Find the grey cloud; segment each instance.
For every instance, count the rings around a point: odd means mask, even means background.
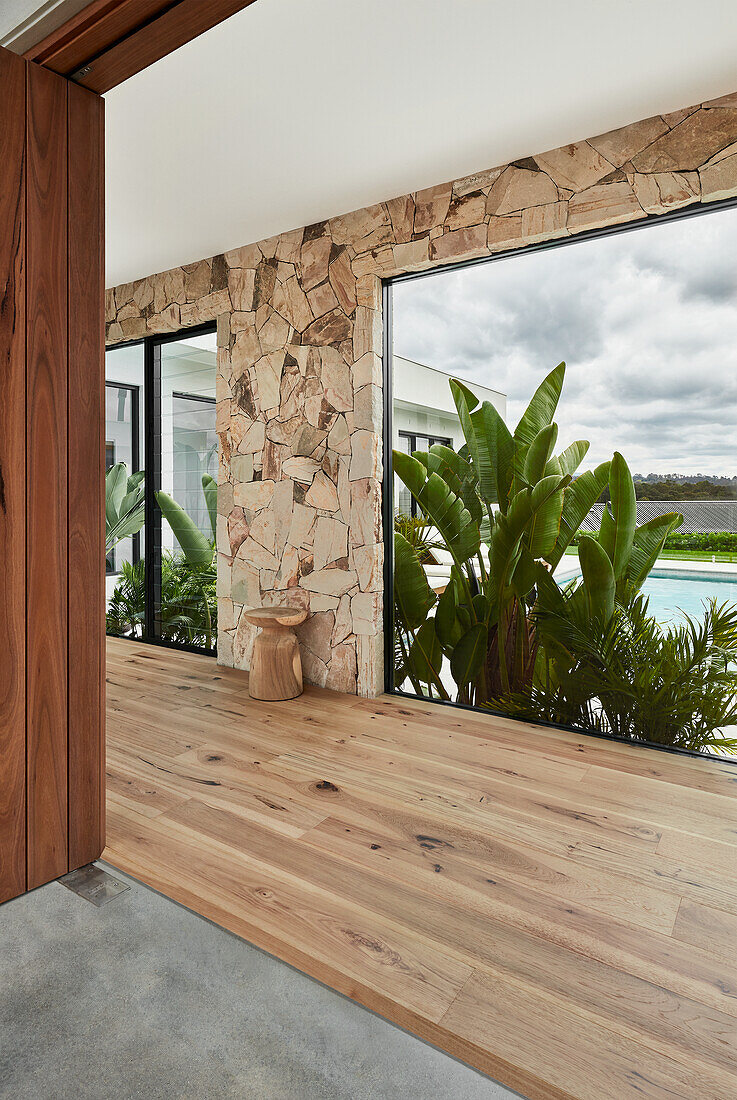
[[[654,227],[513,258],[395,286],[394,333],[396,352],[501,390],[508,394],[508,420],[515,423],[540,379],[562,358],[568,363],[566,384],[558,416],[561,444],[579,437],[593,441],[587,463],[602,461],[617,447],[636,469],[734,474],[737,382],[737,210],[725,210],[700,217],[657,223]]]

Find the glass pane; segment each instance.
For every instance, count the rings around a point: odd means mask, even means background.
[[[215,417],[215,396],[217,353],[215,332],[161,344],[161,488],[192,520],[212,549],[211,560],[195,564],[188,559],[174,533],[163,506],[161,541],[161,584],[157,618],[161,639],[214,649],[216,633],[216,608],[215,587],[216,573],[215,538],[202,479],[216,481],[218,457]]]
[[[395,684],[408,692],[483,707],[523,718],[698,751],[737,751],[737,275],[737,209],[727,207],[699,216],[657,221],[647,228],[610,234],[399,282],[392,287],[394,448],[408,450],[406,436],[451,438],[455,456],[433,485],[434,521],[423,550],[420,507],[399,477],[393,479],[396,526],[418,549],[419,562],[404,548],[395,557],[395,590],[416,602],[395,603]],[[465,449],[449,378],[457,377],[497,409],[470,416],[471,447]],[[454,493],[462,495],[466,512],[455,506]],[[541,384],[530,414],[524,412]]]
[[[106,472],[116,463],[124,463],[129,475],[141,469],[142,463],[141,397],[143,385],[143,344],[129,347],[109,349],[106,353],[106,409],[105,462]],[[108,633],[141,637],[143,633],[144,589],[142,552],[143,536],[142,532],[119,540],[106,554],[107,629]]]

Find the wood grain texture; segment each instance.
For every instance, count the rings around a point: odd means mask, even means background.
[[[79,84],[101,95],[254,2],[249,0],[153,0],[96,0],[80,13],[25,54],[26,58],[36,61],[58,73],[74,78]]]
[[[69,726],[68,779],[69,801],[69,870],[97,859],[104,846],[104,682],[105,654],[104,483],[101,472],[104,468],[104,202],[103,179],[104,153],[104,100],[70,83],[68,90],[68,287],[69,298],[68,344],[68,456]]]
[[[252,698],[266,701],[287,700],[298,697],[303,692],[303,678],[300,652],[294,629],[307,618],[307,612],[303,609],[294,609],[286,607],[262,608],[245,611],[245,617],[248,622],[261,629],[254,642],[249,679],[249,693]]]
[[[0,85],[2,89],[3,121],[0,130],[0,636],[4,652],[0,661],[0,902],[25,890],[25,408],[25,154],[25,65],[18,57],[0,48]]]
[[[87,61],[108,49],[111,44],[127,36],[151,19],[159,15],[165,7],[169,6],[172,0],[132,0],[94,0],[38,43],[27,50],[24,55],[26,59],[42,65],[61,75],[73,73]]]
[[[108,860],[174,898],[536,1100],[736,1097],[737,963],[730,948],[737,922],[737,767],[682,758],[400,699],[363,700],[310,688],[297,701],[270,703],[249,699],[247,674],[217,666],[212,659],[108,640]],[[706,867],[697,856],[711,829],[718,830]]]
[[[30,63],[27,67],[27,367],[26,390],[27,442],[27,883],[29,889],[67,872],[67,847],[67,81]]]

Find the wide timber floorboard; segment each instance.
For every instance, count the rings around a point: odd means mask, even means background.
[[[218,667],[211,658],[109,639],[107,709],[109,862],[532,1098],[734,1100],[737,1096],[737,765],[692,759],[396,698],[368,701],[314,689],[292,702],[270,703],[249,699],[246,674]]]

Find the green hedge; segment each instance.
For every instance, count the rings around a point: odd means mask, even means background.
[[[712,533],[674,533],[668,536],[665,543],[665,550],[682,550],[707,552],[726,551],[732,551],[737,552],[737,534],[728,532],[716,532]],[[578,544],[580,536],[584,534],[596,537],[596,532],[589,532],[579,531],[573,540],[574,544]]]

